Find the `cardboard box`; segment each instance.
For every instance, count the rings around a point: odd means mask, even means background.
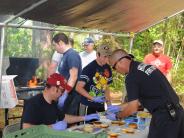
[[[18,75],[3,75],[2,78],[1,91],[0,95],[1,93],[0,98],[0,108],[11,108],[15,107],[18,103],[17,95],[16,94],[16,90],[14,85],[14,81],[12,80]]]

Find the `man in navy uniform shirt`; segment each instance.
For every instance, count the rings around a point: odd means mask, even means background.
[[[135,61],[132,58],[127,52],[121,49],[119,49],[114,51],[110,57],[110,64],[113,68],[113,69],[122,74],[126,75],[125,80],[126,89],[127,89],[128,102],[120,107],[116,106],[112,107],[112,106],[107,110],[117,109],[115,114],[110,114],[106,117],[113,120],[123,118],[128,116],[134,113],[138,110],[139,102],[145,108],[152,114],[152,118],[149,130],[148,138],[184,138],[184,111],[179,103],[179,99],[175,92],[171,86],[167,79],[156,67]],[[117,112],[118,110],[121,112]]]

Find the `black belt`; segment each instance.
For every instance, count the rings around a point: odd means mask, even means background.
[[[158,111],[164,111],[162,112],[167,111],[167,108],[165,107],[158,107],[154,109],[153,108],[152,113],[154,113]],[[178,102],[177,104],[173,104],[174,109],[183,109],[183,108]]]

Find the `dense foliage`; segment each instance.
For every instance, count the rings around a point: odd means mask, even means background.
[[[5,44],[6,42],[5,54],[8,55],[15,57],[31,57],[31,52],[32,54],[31,50],[32,44],[31,46],[32,39],[31,30],[22,29],[12,28],[8,28],[6,32],[7,34],[6,36],[6,40]]]

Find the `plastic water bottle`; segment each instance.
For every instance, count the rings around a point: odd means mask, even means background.
[[[144,130],[146,127],[146,118],[138,117],[138,124],[137,122],[138,126],[139,131],[140,130]]]

